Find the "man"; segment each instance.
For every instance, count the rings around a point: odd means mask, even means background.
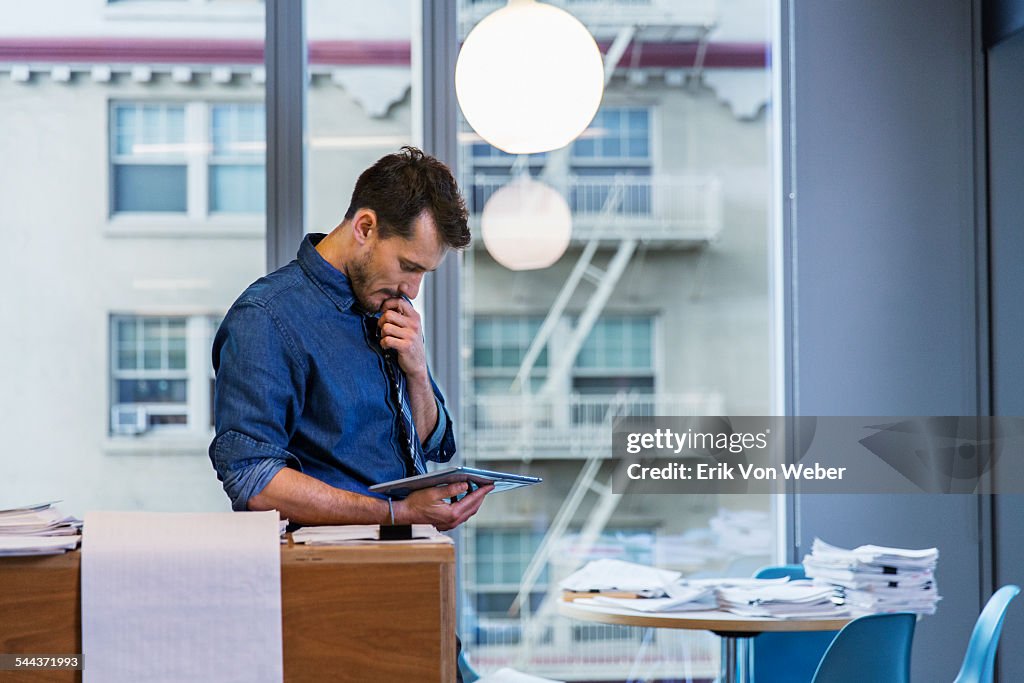
[[[409,301],[418,295],[424,273],[436,270],[449,250],[463,248],[470,242],[466,208],[450,171],[438,160],[405,146],[400,153],[385,156],[359,176],[344,221],[328,235],[306,235],[294,261],[252,284],[230,308],[214,340],[216,435],[210,447],[211,459],[235,510],[279,510],[282,516],[301,524],[396,524],[429,523],[443,530],[454,528],[476,513],[492,486],[480,488],[453,502],[448,502],[468,489],[464,483],[418,491],[395,503],[368,491],[370,485],[425,472],[424,460],[447,462],[455,453],[452,420],[427,367],[419,316]]]

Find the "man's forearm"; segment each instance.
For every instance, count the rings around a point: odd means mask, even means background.
[[[424,444],[437,426],[440,418],[434,393],[428,377],[425,375],[420,378],[408,377],[408,388],[412,413],[420,443]]]
[[[248,510],[257,511],[277,509],[282,517],[299,524],[377,524],[390,522],[390,515],[387,502],[334,487],[293,469],[285,468],[276,473],[262,491],[249,499]]]

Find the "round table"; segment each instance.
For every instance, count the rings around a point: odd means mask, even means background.
[[[617,625],[711,631],[722,639],[721,672],[720,683],[748,683],[751,679],[751,639],[763,632],[837,631],[852,620],[852,616],[817,618],[797,618],[785,619],[762,617],[745,617],[722,611],[703,611],[648,613],[595,603],[587,598],[570,602],[560,602],[558,608],[560,614],[579,620]]]

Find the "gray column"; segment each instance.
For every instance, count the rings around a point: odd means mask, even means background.
[[[305,149],[303,144],[305,97],[307,79],[303,0],[266,0],[265,64],[267,77],[265,94],[266,134],[267,270],[272,271],[293,259],[304,232],[304,167]]]

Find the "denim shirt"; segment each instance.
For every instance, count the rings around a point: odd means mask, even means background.
[[[412,471],[424,471],[423,459],[446,463],[455,453],[453,426],[442,395],[431,377],[438,410],[438,424],[422,446],[412,421],[406,380],[395,359],[386,356],[376,336],[376,318],[360,310],[347,277],[323,259],[314,247],[324,235],[306,235],[294,261],[253,283],[228,310],[213,343],[213,364],[216,374],[214,401],[216,435],[208,452],[234,510],[246,510],[249,502],[284,466],[295,469],[338,488],[370,496],[369,485],[405,477]]]

